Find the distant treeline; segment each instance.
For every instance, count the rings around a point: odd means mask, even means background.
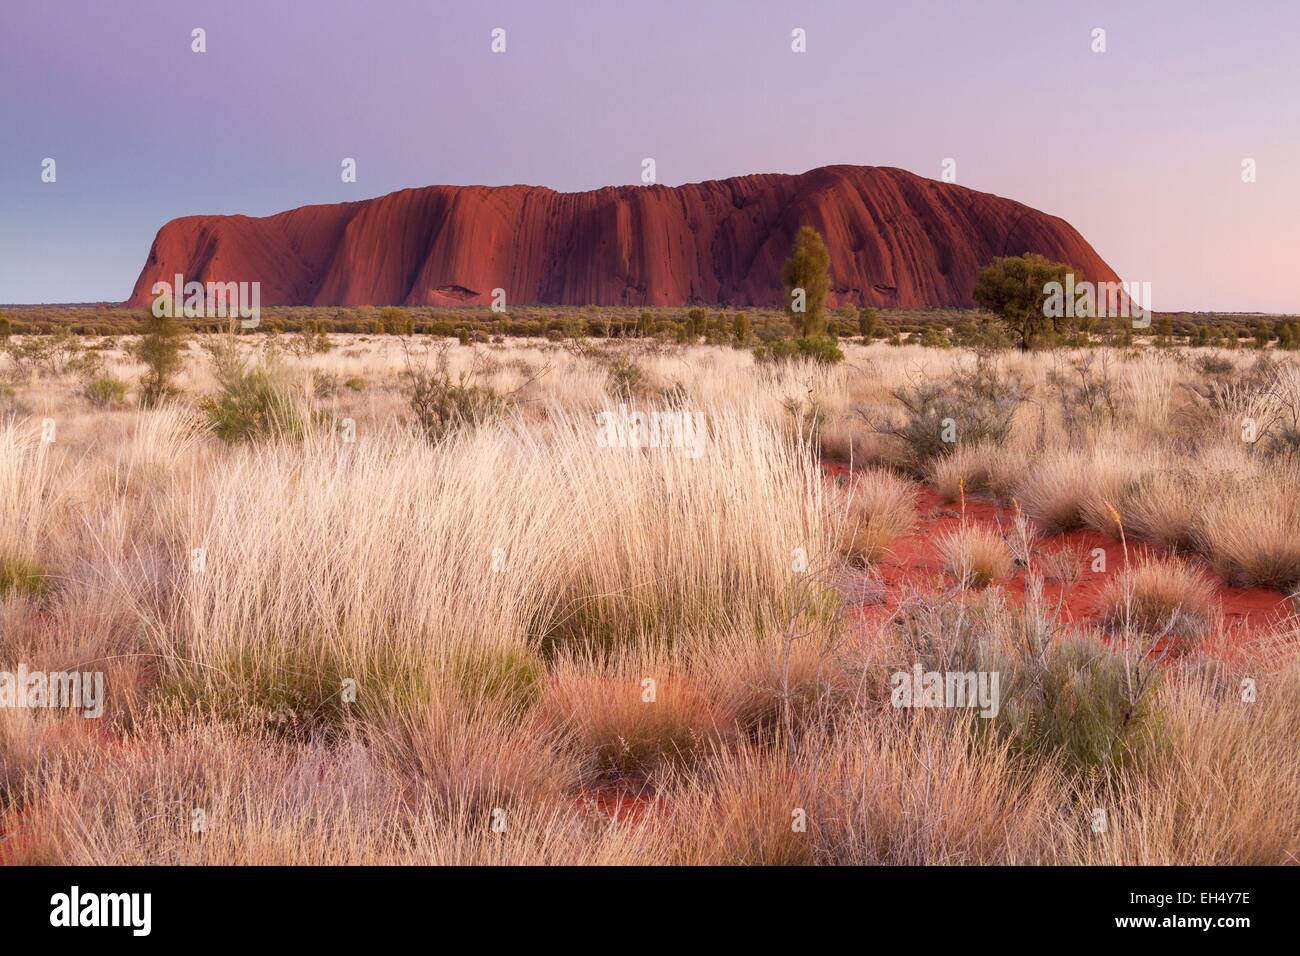
[[[658,337],[676,341],[773,342],[795,334],[786,312],[770,309],[683,307],[656,308],[527,306],[496,313],[485,307],[264,307],[258,332],[429,335],[483,342],[499,336],[561,338]],[[1133,330],[1129,319],[1058,320],[1053,344],[1127,343],[1137,335],[1168,344],[1231,346],[1276,343],[1283,347],[1300,348],[1300,318],[1233,313],[1162,313],[1155,316],[1149,329]],[[860,309],[848,306],[827,313],[827,334],[833,338],[872,338],[893,341],[917,341],[936,347],[956,345],[1006,346],[999,322],[987,312],[961,309],[893,310]],[[95,336],[118,336],[139,333],[147,310],[109,306],[15,306],[0,308],[0,336],[67,333]],[[194,332],[220,332],[227,327],[223,319],[182,319],[182,324]]]

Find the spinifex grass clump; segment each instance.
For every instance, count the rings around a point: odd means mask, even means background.
[[[698,448],[600,447],[589,426],[565,420],[559,425],[549,461],[551,487],[565,489],[561,500],[573,509],[561,547],[555,547],[543,581],[535,591],[529,632],[547,654],[576,645],[603,652],[647,642],[671,643],[683,635],[701,635],[740,628],[771,630],[785,618],[796,584],[831,560],[834,522],[831,492],[816,468],[807,439],[792,441],[750,407],[718,408],[706,415],[707,437]]]
[[[51,434],[41,424],[25,421],[7,423],[0,419],[0,597],[11,590],[39,598],[48,591],[48,581],[43,564],[48,561],[41,548],[49,543],[44,532],[52,497],[49,486],[52,479],[50,456],[51,443],[43,439]]]
[[[1193,641],[1208,629],[1215,604],[1214,588],[1205,574],[1184,561],[1148,558],[1122,570],[1108,581],[1098,596],[1097,605],[1099,616],[1104,625],[1113,630],[1147,635],[1175,637],[1184,642]]]
[[[408,800],[417,804],[427,802],[444,828],[467,815],[480,830],[486,831],[495,823],[511,824],[519,816],[541,805],[566,802],[581,776],[581,761],[563,746],[562,736],[539,727],[522,734],[515,715],[489,710],[468,710],[458,707],[454,698],[439,698],[421,707],[397,712],[377,734],[376,747]]]
[[[529,646],[494,646],[486,644],[480,647],[466,647],[458,649],[451,663],[453,682],[468,707],[494,709],[508,715],[519,715],[528,710],[539,697],[545,666],[535,649]]]
[[[937,546],[944,559],[945,571],[952,576],[963,586],[977,588],[986,587],[1009,577],[1014,569],[1014,559],[1010,549],[1000,533],[994,529],[977,525],[965,525],[959,529],[948,533],[939,539]]]
[[[882,469],[869,469],[854,477],[847,489],[848,503],[840,534],[840,550],[851,563],[861,566],[878,561],[895,539],[910,532],[916,523],[915,486],[909,481]]]
[[[927,475],[929,484],[946,502],[957,503],[965,497],[988,496],[1000,501],[1011,500],[1016,485],[1032,466],[1029,453],[1019,449],[991,444],[958,444],[951,454],[934,459],[931,463]]]
[[[1153,449],[1140,454],[1126,441],[1095,443],[1085,447],[1054,447],[1034,459],[1024,471],[1012,495],[1043,532],[1056,533],[1088,527],[1119,539],[1126,504],[1141,492],[1141,479],[1160,468],[1159,452]]]
[[[733,720],[706,687],[699,686],[686,675],[666,673],[648,679],[630,676],[629,672],[577,673],[571,662],[560,662],[548,686],[543,717],[547,724],[575,735],[579,750],[589,758],[594,772],[604,775],[631,775],[646,776],[690,765],[731,732]]]
[[[167,663],[159,697],[183,710],[220,719],[251,721],[283,735],[303,738],[325,732],[336,732],[352,721],[374,721],[401,710],[422,707],[436,696],[436,686],[428,663],[406,655],[402,648],[373,646],[359,637],[348,646],[323,644],[318,633],[289,631],[260,642],[230,640],[231,652],[224,658],[205,654],[199,663],[174,658]]]
[[[1255,480],[1225,485],[1216,496],[1205,501],[1195,534],[1199,546],[1220,573],[1236,586],[1276,588],[1291,591],[1300,586],[1300,466],[1290,462],[1276,464],[1273,469]]]

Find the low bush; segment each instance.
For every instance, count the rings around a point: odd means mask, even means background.
[[[472,369],[453,377],[449,370],[446,349],[437,351],[435,362],[430,366],[427,352],[422,361],[413,361],[408,353],[405,375],[409,390],[408,402],[418,430],[428,440],[436,443],[462,429],[476,427],[508,410],[513,403],[510,397],[500,394],[491,388],[476,383],[476,372]]]
[[[990,528],[974,525],[969,525],[941,536],[936,546],[944,559],[945,571],[955,577],[962,586],[978,588],[985,587],[1009,577],[1014,569],[1014,559],[1011,551],[1001,534]]]
[[[1027,387],[1016,377],[1004,373],[991,361],[981,358],[974,367],[959,370],[946,380],[928,379],[892,392],[903,408],[902,420],[875,425],[877,430],[899,439],[904,446],[907,463],[913,472],[922,477],[936,459],[950,455],[958,445],[1001,444],[1010,434],[1015,413],[1028,394]]]
[[[1147,756],[1162,743],[1161,716],[1155,692],[1161,676],[1156,663],[1143,663],[1134,653],[1110,649],[1089,636],[1059,637],[1041,658],[1023,657],[1008,661],[1002,668],[1001,706],[993,727],[1010,741],[1016,751],[1030,758],[1052,756],[1073,772],[1086,773],[1099,770],[1108,773]]]
[[[105,409],[115,407],[124,403],[127,391],[127,383],[115,377],[108,375],[102,375],[85,382],[81,389],[81,393],[94,408]]]
[[[780,363],[798,359],[806,359],[822,365],[833,365],[844,361],[844,354],[837,344],[830,338],[822,336],[809,336],[796,339],[778,339],[754,349],[755,359],[761,363]]]
[[[201,400],[201,409],[211,430],[223,440],[231,443],[279,438],[300,438],[305,434],[309,417],[303,406],[303,402],[286,381],[281,370],[272,362],[265,360],[256,364],[229,367],[218,372],[218,392]]]
[[[1173,559],[1145,559],[1121,571],[1106,583],[1097,599],[1098,614],[1104,625],[1113,630],[1177,638],[1185,642],[1203,634],[1208,627],[1215,603],[1213,586],[1203,573],[1184,561]]]

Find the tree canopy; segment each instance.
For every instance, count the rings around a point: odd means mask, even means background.
[[[826,329],[825,300],[830,287],[829,270],[829,253],[820,232],[810,226],[803,226],[796,237],[791,255],[784,265],[783,278],[786,290],[786,310],[800,337],[812,337],[822,335]]]
[[[974,301],[981,307],[997,315],[1016,338],[1020,349],[1027,350],[1041,334],[1054,332],[1055,321],[1048,316],[1045,304],[1050,282],[1064,284],[1066,275],[1075,270],[1067,264],[1051,261],[1038,254],[1029,253],[1022,256],[998,258],[980,271],[973,294]]]

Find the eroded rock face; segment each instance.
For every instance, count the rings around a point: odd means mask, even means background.
[[[627,186],[564,194],[542,187],[429,186],[353,203],[307,206],[260,219],[243,216],[197,216],[175,219],[160,229],[128,303],[146,305],[153,283],[181,273],[187,281],[260,281],[262,305],[459,305],[490,302],[493,288],[504,288],[507,304],[662,306],[700,303],[781,307],[784,299],[780,270],[800,226],[811,225],[824,235],[831,254],[832,305],[848,303],[901,308],[969,306],[978,268],[997,256],[1036,252],[1071,265],[1093,282],[1119,279],[1075,229],[1058,218],[1007,199],[928,179],[894,168],[827,166],[799,175],[761,174],[673,187]]]

